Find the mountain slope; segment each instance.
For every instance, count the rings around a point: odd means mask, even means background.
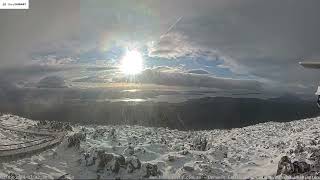
[[[0,163],[0,177],[16,176],[20,177],[35,177],[55,179],[60,177],[69,178],[136,178],[146,177],[161,178],[182,178],[227,177],[231,178],[266,177],[272,177],[276,176],[279,160],[286,155],[293,160],[304,161],[312,166],[313,171],[318,172],[317,165],[318,160],[310,157],[319,151],[320,125],[320,118],[312,118],[283,123],[269,122],[246,127],[227,130],[181,131],[163,128],[156,128],[137,126],[73,126],[73,132],[69,131],[68,137],[58,147],[18,160],[8,161]],[[0,119],[1,123],[17,122],[28,121],[28,125],[37,123],[14,115],[2,115]],[[6,132],[0,129],[1,144],[5,141]],[[81,134],[86,136],[76,141]]]

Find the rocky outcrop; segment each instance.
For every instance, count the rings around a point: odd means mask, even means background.
[[[109,138],[113,139],[114,141],[116,138],[116,130],[113,128],[112,128],[109,133]]]
[[[191,172],[195,169],[194,168],[193,166],[189,164],[185,164],[183,167],[183,169],[186,171]]]
[[[14,173],[9,173],[6,178],[7,179],[13,180],[18,179],[17,175]]]
[[[79,148],[80,146],[81,141],[85,141],[86,139],[86,134],[82,133],[77,133],[73,134],[74,135],[68,137],[68,147],[74,147]]]
[[[122,155],[118,155],[110,153],[107,153],[103,151],[99,151],[98,154],[98,158],[99,162],[98,164],[97,171],[103,171],[104,169],[109,170],[110,170],[115,173],[118,173],[120,169],[120,167],[124,167],[126,166],[126,162],[124,157]]]
[[[311,168],[311,165],[303,161],[294,161],[293,164],[288,156],[283,156],[279,162],[278,165],[277,173],[276,175],[284,174],[286,175],[295,176],[310,172]]]
[[[280,160],[278,164],[278,167],[276,175],[277,175],[283,174],[290,175],[294,172],[294,168],[292,163],[291,162],[290,158],[287,156],[283,156]]]
[[[128,146],[123,152],[124,155],[129,156],[133,155],[134,153],[134,148],[132,146]]]
[[[142,167],[144,174],[143,172],[143,177],[145,178],[149,178],[151,176],[157,176],[161,175],[161,171],[158,170],[158,166],[156,164],[146,163],[145,164],[144,163]]]
[[[103,150],[101,150],[97,152],[97,161],[98,159],[97,168],[97,172],[100,172],[106,170],[106,171],[110,171],[114,173],[119,173],[120,169],[121,168],[126,169],[128,173],[132,173],[137,170],[141,169],[142,165],[141,161],[135,156],[129,156],[126,158],[122,155],[115,154],[111,153],[107,153]],[[146,175],[152,176],[158,170],[157,167],[155,167],[150,165],[146,165]]]
[[[61,130],[63,129],[64,125],[62,122],[51,122],[50,126],[52,129]]]
[[[127,158],[126,161],[127,169],[128,173],[131,173],[135,171],[136,170],[141,168],[141,164],[140,160],[136,157],[135,156],[131,156]]]
[[[64,127],[65,130],[69,131],[73,131],[73,127],[69,124],[66,124]]]
[[[92,137],[94,139],[96,139],[100,137],[103,137],[106,132],[106,129],[96,129],[93,134]]]
[[[207,147],[207,142],[208,144],[207,138],[203,136],[198,136],[194,139],[193,144],[193,148],[194,150],[205,151]]]
[[[309,172],[311,169],[310,163],[309,165],[308,163],[301,161],[303,162],[295,161],[293,162],[294,172],[292,173],[297,174],[301,174]]]

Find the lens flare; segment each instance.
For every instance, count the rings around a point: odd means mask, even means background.
[[[122,59],[121,62],[120,68],[121,72],[127,75],[135,75],[141,73],[143,69],[143,60],[142,56],[140,52],[136,50],[130,50],[132,51],[127,51],[127,52]]]

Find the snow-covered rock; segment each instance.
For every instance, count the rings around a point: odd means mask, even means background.
[[[262,178],[288,178],[304,176],[320,176],[320,147],[319,143],[320,137],[320,117],[283,123],[269,122],[246,127],[224,130],[188,131],[179,131],[174,129],[123,125],[119,126],[99,126],[95,125],[85,126],[76,125],[71,127],[73,131],[69,131],[67,136],[61,145],[26,158],[0,163],[0,177],[40,177],[40,179],[56,179],[65,175],[69,178],[80,179],[97,179],[156,178],[174,179],[179,178]],[[5,114],[0,117],[0,122],[32,129],[39,127],[50,127],[51,122],[40,122]],[[14,132],[0,128],[0,145],[37,139],[28,134]],[[67,148],[69,144],[79,148]]]
[[[139,159],[135,156],[131,156],[127,158],[126,159],[126,163],[128,172],[131,173],[135,170],[138,169],[142,168],[141,167],[141,163]]]
[[[77,133],[73,134],[74,135],[68,137],[68,147],[75,147],[79,148],[80,146],[81,141],[84,141],[86,138],[86,134],[82,133]]]

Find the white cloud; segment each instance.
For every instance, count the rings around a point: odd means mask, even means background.
[[[183,35],[179,33],[170,33],[161,37],[159,41],[155,42],[154,44],[150,44],[148,48],[149,56],[152,57],[160,57],[170,59],[174,59],[179,57],[194,55],[192,54],[199,50],[192,47],[188,41],[186,36]]]

